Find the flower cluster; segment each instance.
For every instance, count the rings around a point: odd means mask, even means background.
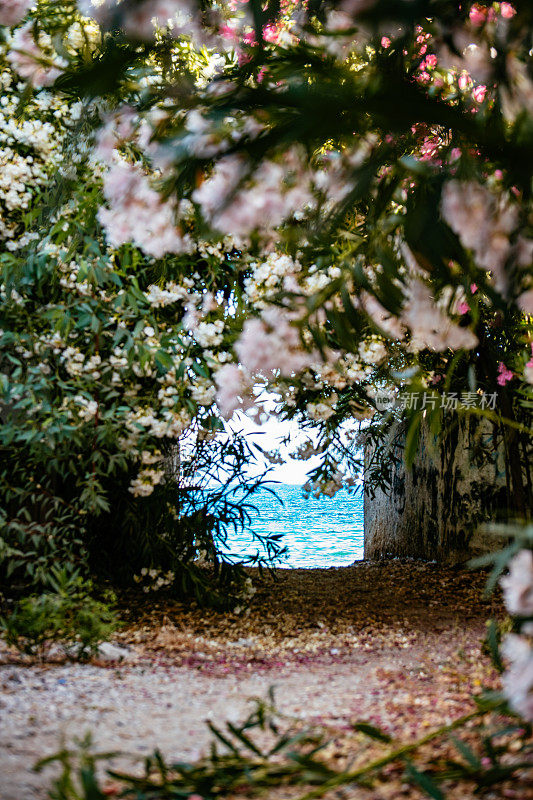
[[[4,68],[0,73],[0,82],[2,89],[2,101],[0,109],[0,238],[6,241],[7,248],[12,251],[20,249],[38,237],[36,232],[22,230],[21,217],[29,208],[37,192],[45,186],[50,177],[64,161],[63,142],[78,120],[81,112],[81,103],[68,103],[62,98],[47,91],[35,92],[21,114],[19,111],[19,95],[22,85],[10,69]]]
[[[502,649],[504,657],[508,660],[509,665],[502,679],[504,692],[512,708],[530,722],[533,721],[533,649],[527,637],[533,633],[533,551],[523,549],[510,562],[508,575],[501,579],[505,602],[508,612],[519,620],[521,634],[507,634]]]
[[[155,592],[172,585],[175,579],[175,573],[172,571],[165,571],[154,568],[145,568],[147,567],[141,569],[140,574],[134,576],[135,583],[142,584],[143,593]]]
[[[39,32],[36,39],[34,26],[32,22],[28,22],[24,26],[17,28],[11,37],[7,57],[14,71],[37,88],[41,88],[52,85],[68,65],[68,61],[57,54],[54,49],[50,35],[44,32]]]
[[[132,242],[147,253],[159,258],[168,253],[179,253],[190,252],[193,248],[193,243],[189,235],[181,232],[178,226],[179,209],[170,201],[164,201],[156,190],[151,187],[147,176],[139,166],[122,161],[113,165],[104,178],[104,195],[109,208],[102,207],[99,212],[99,219],[105,229],[109,244],[113,247],[118,247],[122,244]]]
[[[246,238],[255,231],[259,231],[270,237],[278,226],[297,212],[313,203],[311,182],[312,174],[307,171],[300,151],[295,149],[286,154],[283,162],[265,161],[252,173],[252,166],[241,156],[227,156],[219,161],[213,172],[192,195],[193,200],[199,204],[206,219],[219,231]]]
[[[156,485],[160,484],[163,481],[165,474],[164,470],[145,469],[141,470],[136,478],[132,480],[129,489],[134,497],[146,497],[152,494]]]
[[[478,265],[491,272],[496,288],[500,291],[507,290],[507,272],[505,268],[510,256],[514,255],[515,263],[522,267],[530,266],[533,249],[533,242],[521,241],[515,249],[511,243],[511,236],[518,226],[518,208],[504,197],[496,198],[488,188],[478,183],[453,180],[446,184],[443,191],[441,208],[443,216],[450,226],[459,236],[463,245],[474,252]]]

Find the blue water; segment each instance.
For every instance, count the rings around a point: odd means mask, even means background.
[[[253,512],[250,527],[236,534],[233,530],[228,533],[228,550],[233,555],[243,557],[262,550],[261,545],[253,538],[251,531],[263,536],[270,534],[282,534],[281,542],[288,547],[288,554],[277,563],[282,567],[332,567],[345,566],[363,558],[363,501],[360,493],[356,494],[342,490],[332,498],[325,497],[305,499],[300,485],[277,484],[272,487],[282,502],[262,488],[250,499],[257,508],[257,512]]]

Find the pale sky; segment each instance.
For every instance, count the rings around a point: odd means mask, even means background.
[[[250,441],[255,442],[265,450],[275,450],[280,448],[280,455],[286,459],[285,463],[273,465],[268,478],[287,484],[303,484],[307,481],[306,473],[319,464],[319,457],[314,457],[304,461],[288,458],[288,452],[294,450],[297,445],[308,440],[307,434],[301,430],[297,423],[292,421],[281,421],[274,416],[269,415],[263,424],[258,424],[246,414],[237,411],[229,424],[232,430],[244,432]],[[291,443],[289,447],[280,447],[281,440],[287,435],[291,436]],[[262,470],[262,465],[256,470],[251,469],[250,474],[257,474]]]

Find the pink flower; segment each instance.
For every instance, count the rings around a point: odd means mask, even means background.
[[[518,296],[517,303],[520,309],[525,313],[529,315],[533,314],[533,289],[530,289]]]
[[[147,176],[138,165],[133,165],[127,162],[121,162],[113,165],[104,178],[104,195],[109,207],[100,207],[97,218],[105,229],[108,242],[112,247],[118,247],[127,242],[132,242],[147,253],[159,258],[168,253],[178,253],[191,252],[193,245],[188,234],[183,235],[178,226],[176,205],[171,200],[165,201],[157,191],[151,187]]]
[[[458,308],[458,313],[461,315],[467,314],[470,310],[470,308],[469,304],[463,301],[463,302],[459,303]]]
[[[437,65],[437,56],[433,54],[430,54],[426,56],[426,63],[428,68],[435,68]]]
[[[388,37],[384,36],[383,36],[381,40],[381,45],[384,49],[388,49],[391,45],[391,41]]]
[[[497,378],[497,383],[501,386],[505,386],[505,384],[513,379],[514,373],[506,367],[504,363],[500,361],[498,370],[499,374]]]
[[[481,103],[484,101],[487,89],[486,85],[477,85],[473,91],[473,95],[476,102]]]
[[[487,9],[480,6],[476,3],[472,7],[469,13],[470,20],[474,26],[478,27],[484,23],[487,15]]]
[[[219,34],[224,38],[234,42],[238,41],[238,34],[237,30],[229,25],[224,25],[219,28]]]
[[[471,83],[471,79],[468,73],[467,72],[463,72],[460,76],[458,82],[459,87],[462,91],[466,90]]]
[[[218,389],[216,397],[217,405],[223,417],[229,420],[237,409],[244,409],[253,405],[252,393],[249,378],[237,364],[231,363],[222,366],[215,374],[215,379]]]
[[[500,2],[500,12],[503,18],[509,19],[516,15],[516,11],[512,4],[507,2]]]
[[[67,62],[57,56],[51,58],[46,56],[39,44],[35,41],[32,22],[28,22],[22,27],[17,29],[11,37],[7,58],[14,70],[23,78],[29,81],[34,87],[39,88],[52,85],[62,72]]]
[[[472,293],[473,295],[477,290],[478,289],[477,284],[473,283],[470,285],[470,289]]]
[[[278,308],[273,307],[263,311],[261,318],[250,318],[244,324],[241,336],[235,346],[235,350],[241,363],[249,373],[267,375],[279,370],[280,374],[287,377],[308,367],[319,358],[316,353],[309,353],[303,349],[298,328],[293,324],[289,314]]]
[[[33,0],[0,0],[0,25],[10,27],[17,25],[22,21],[33,4]]]
[[[283,32],[283,30],[281,26],[271,24],[264,27],[263,32],[263,37],[265,41],[275,44],[278,43]]]

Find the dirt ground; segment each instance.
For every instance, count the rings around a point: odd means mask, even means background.
[[[471,694],[481,691],[481,687],[498,688],[499,680],[481,646],[487,618],[502,615],[499,596],[481,599],[486,575],[412,561],[395,561],[387,563],[361,563],[345,568],[321,570],[281,570],[276,581],[267,577],[258,587],[250,607],[240,614],[216,613],[149,596],[125,598],[123,612],[127,625],[115,642],[127,651],[122,662],[24,664],[10,650],[0,649],[0,800],[39,800],[45,797],[51,774],[32,772],[34,761],[59,749],[61,742],[91,731],[98,750],[113,750],[144,757],[157,746],[167,757],[191,760],[203,753],[211,738],[206,722],[240,721],[248,711],[247,698],[265,696],[269,687],[274,686],[279,710],[307,725],[326,725],[333,735],[329,756],[341,764],[351,746],[354,722],[363,719],[382,727],[397,740],[408,741],[454,719],[472,708]],[[344,797],[379,798],[421,797],[392,773],[370,794],[349,794]],[[533,798],[533,788],[525,779],[519,786],[507,785],[484,797]]]

